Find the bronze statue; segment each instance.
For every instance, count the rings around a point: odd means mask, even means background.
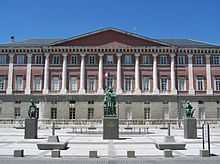
[[[185,114],[187,118],[193,118],[193,116],[195,109],[194,110],[190,102],[189,101],[185,101],[187,102],[184,104],[185,108],[184,106],[185,110]]]
[[[114,93],[112,88],[107,88],[109,89],[105,90],[104,105],[104,116],[108,116],[112,117],[117,115],[116,112],[116,94]]]
[[[31,119],[38,119],[38,109],[34,103],[32,99],[31,100],[31,104],[29,108],[28,115]]]

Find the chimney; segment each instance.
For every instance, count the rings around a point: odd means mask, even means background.
[[[12,35],[10,38],[11,42],[15,42],[15,37]]]

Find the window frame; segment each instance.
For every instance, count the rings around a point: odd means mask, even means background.
[[[21,65],[25,64],[25,55],[23,54],[19,54],[17,55],[16,56],[16,64]]]
[[[55,65],[60,65],[61,63],[61,59],[60,55],[52,55],[52,64]]]
[[[3,54],[1,55],[0,56],[0,65],[4,65],[7,64],[7,55]]]

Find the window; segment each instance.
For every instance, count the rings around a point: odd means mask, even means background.
[[[60,81],[59,77],[52,77],[52,81],[51,81],[52,83],[51,88],[52,86],[52,91],[59,91],[60,89]]]
[[[35,58],[35,64],[43,64],[43,56],[41,55],[36,55]]]
[[[220,64],[220,55],[215,55],[213,56],[212,57],[212,64]]]
[[[106,64],[113,64],[113,55],[106,55]]]
[[[20,64],[24,64],[24,55],[17,55],[17,62],[15,63]]]
[[[124,91],[132,91],[132,87],[133,89],[132,85],[132,81],[133,81],[131,76],[125,76],[124,81]]]
[[[93,119],[94,117],[94,108],[88,108],[88,119]]]
[[[18,91],[22,91],[23,89],[23,76],[19,76],[21,75],[17,76],[16,77],[16,90]]]
[[[151,56],[149,55],[144,55],[143,58],[143,64],[151,64]]]
[[[93,92],[96,91],[96,77],[92,76],[91,76],[89,77],[88,78],[88,83],[87,87],[88,85],[88,90],[89,92]]]
[[[167,55],[161,55],[159,59],[160,59],[160,64],[168,64],[168,59]]]
[[[5,90],[6,78],[5,76],[0,76],[0,91],[4,91]]]
[[[167,91],[168,89],[168,79],[163,77],[162,79],[161,77],[160,83],[161,81],[160,86],[161,91]]]
[[[185,56],[184,55],[181,55],[177,56],[177,64],[181,65],[184,64],[185,64]]]
[[[88,101],[88,104],[94,104],[94,102],[95,101],[92,100]]]
[[[196,54],[195,59],[196,64],[204,64],[204,56],[202,55],[197,55]]]
[[[60,55],[53,55],[52,58],[52,64],[60,64]]]
[[[36,76],[34,77],[33,86],[33,90],[36,91],[41,91],[41,77],[40,76]]]
[[[200,91],[204,90],[204,77],[202,76],[198,76],[197,79],[197,90]]]
[[[220,120],[220,107],[217,107],[217,119]]]
[[[57,119],[57,108],[51,108],[51,119]]]
[[[142,90],[145,91],[149,91],[150,89],[150,77],[144,76],[142,79]]]
[[[144,119],[150,119],[150,108],[144,108]]]
[[[7,59],[6,61],[7,57],[6,55],[0,55],[0,64],[6,64],[7,63]]]
[[[77,77],[70,77],[70,84],[69,82],[70,87],[69,87],[72,92],[76,92],[78,90],[77,81]]]
[[[185,84],[185,78],[183,77],[179,77],[177,81],[178,85],[177,83],[178,86],[178,90],[181,91],[185,91],[186,89],[186,84],[185,86],[186,82]]]
[[[71,58],[71,64],[78,64],[77,55],[72,55]]]
[[[105,81],[105,87],[108,88],[113,88],[113,86],[114,76],[112,75],[108,75]]]
[[[14,118],[17,119],[21,116],[21,111],[19,107],[15,107],[14,110]]]
[[[95,55],[89,55],[89,59],[88,64],[96,64],[95,57]]]
[[[132,56],[130,55],[125,55],[124,58],[124,64],[132,64]]]
[[[75,108],[69,108],[69,119],[75,119]]]
[[[215,80],[215,89],[216,91],[220,91],[220,77],[216,77]]]
[[[0,106],[0,116],[2,113],[2,108]]]

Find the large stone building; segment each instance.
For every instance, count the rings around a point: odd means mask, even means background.
[[[117,94],[119,118],[124,119],[173,119],[182,118],[183,114],[182,107],[183,100],[190,100],[196,110],[195,116],[200,119],[220,119],[220,47],[212,44],[186,39],[153,39],[116,29],[112,28],[106,28],[97,31],[65,39],[31,39],[20,42],[13,41],[6,44],[0,44],[0,118],[26,118],[30,99],[35,99],[39,108],[39,115],[40,119],[101,119],[103,115],[103,90],[107,87],[113,87]]]

